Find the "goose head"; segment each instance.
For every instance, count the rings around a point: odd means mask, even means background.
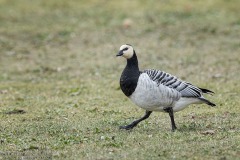
[[[128,59],[132,58],[134,54],[134,50],[132,46],[128,44],[125,44],[121,46],[117,55],[115,56],[121,56],[127,59]]]

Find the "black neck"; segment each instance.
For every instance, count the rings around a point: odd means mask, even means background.
[[[138,71],[139,73],[138,61],[135,51],[134,52],[133,57],[132,57],[129,59],[127,59],[127,64],[125,69],[127,68],[131,69],[129,68],[136,70],[134,71]]]
[[[120,80],[120,85],[123,92],[126,96],[130,96],[135,90],[137,86],[138,79],[140,75],[140,73],[138,65],[138,60],[135,51],[134,52],[134,56],[129,59],[127,59],[127,64],[125,68],[122,73]]]

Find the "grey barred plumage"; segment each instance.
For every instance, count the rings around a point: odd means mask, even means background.
[[[146,69],[148,70],[144,70],[143,73],[147,73],[151,79],[157,83],[158,85],[161,84],[171,88],[175,89],[181,93],[182,97],[187,97],[191,98],[196,97],[201,97],[202,93],[201,89],[192,85],[191,83],[187,82],[184,81],[178,78],[177,77],[163,71],[152,69]]]
[[[147,73],[142,73],[139,78],[138,81],[137,87],[136,88],[132,95],[129,97],[135,104],[144,109],[154,111],[164,111],[164,108],[166,108],[169,106],[170,106],[176,101],[180,99],[181,95],[178,91],[163,85],[164,84],[158,84],[149,77]]]
[[[209,94],[214,93],[207,89],[199,88],[170,74],[163,71],[153,69],[149,69],[140,71],[138,65],[138,60],[135,52],[132,46],[127,44],[121,46],[119,52],[116,56],[122,56],[127,59],[127,64],[125,68],[122,73],[120,80],[120,86],[124,94],[131,99],[133,103],[142,108],[146,110],[146,114],[141,118],[137,120],[126,126],[121,126],[120,129],[131,129],[137,125],[141,121],[149,117],[152,111],[159,111],[168,112],[171,119],[172,128],[173,132],[176,128],[174,118],[174,112],[180,111],[188,106],[188,105],[193,104],[205,103],[211,106],[215,106],[215,104],[204,98],[203,94],[205,93]]]

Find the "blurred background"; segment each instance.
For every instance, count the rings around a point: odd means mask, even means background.
[[[94,151],[106,158],[108,154],[108,147],[106,153],[102,149],[106,142],[99,142],[95,139],[87,138],[82,135],[88,135],[98,137],[99,132],[105,134],[110,133],[114,135],[117,130],[118,125],[126,123],[124,119],[129,118],[127,123],[142,115],[142,111],[129,102],[119,89],[119,78],[126,63],[124,59],[115,56],[121,45],[127,43],[133,45],[138,56],[140,69],[154,68],[171,73],[200,87],[207,88],[216,92],[216,96],[209,98],[220,107],[215,110],[210,110],[206,107],[196,107],[182,112],[177,115],[178,122],[189,124],[188,118],[180,118],[190,113],[201,114],[208,112],[210,118],[221,119],[220,115],[226,114],[227,119],[239,123],[239,114],[240,46],[240,0],[147,0],[124,0],[120,1],[116,0],[40,0],[36,1],[30,0],[0,0],[0,110],[4,113],[8,113],[14,110],[24,110],[26,113],[19,117],[1,115],[1,125],[5,130],[2,138],[4,142],[1,149],[28,149],[32,146],[46,146],[58,150],[65,149],[70,152],[76,149],[76,153],[89,158],[88,151]],[[161,114],[162,120],[156,120],[159,125],[152,125],[151,129],[161,126],[168,132],[169,124],[167,115]],[[63,147],[87,140],[89,146],[80,151],[78,147],[67,149]],[[200,149],[195,151],[185,148],[186,153],[196,153],[200,157],[205,154]],[[114,148],[130,149],[123,144],[119,142]],[[236,146],[237,138],[229,142]],[[231,129],[230,122],[222,125]],[[227,153],[234,157],[239,152]],[[107,125],[109,130],[98,129]],[[210,124],[217,128],[219,123]],[[205,125],[205,120],[197,122]],[[37,134],[34,141],[30,138]],[[140,154],[135,149],[134,154]],[[203,129],[200,124],[198,130]],[[45,129],[53,127],[51,131]],[[187,131],[190,126],[185,126]],[[27,128],[29,132],[23,132]],[[60,152],[64,155],[68,153]],[[162,125],[166,123],[166,127]],[[93,158],[97,158],[90,154]]]
[[[1,38],[0,36],[1,48],[1,80],[36,81],[45,79],[52,75],[62,78],[81,75],[86,78],[95,73],[104,74],[107,76],[110,74],[119,75],[120,70],[115,70],[122,68],[123,63],[114,57],[120,46],[126,43],[132,44],[139,56],[141,68],[151,67],[162,69],[172,72],[180,76],[191,76],[190,73],[198,73],[193,76],[202,79],[211,76],[224,76],[233,80],[239,68],[239,39],[240,35],[239,28],[240,21],[239,16],[239,10],[240,2],[237,0],[226,1],[222,0],[202,1],[189,1],[185,0],[175,1],[156,1],[152,0],[148,1],[101,1],[89,0],[73,1],[75,0],[65,1],[54,0],[46,1],[35,1],[23,0],[19,1],[9,0],[1,0],[0,3]],[[225,66],[226,62],[230,65]]]

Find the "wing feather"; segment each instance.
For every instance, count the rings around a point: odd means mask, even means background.
[[[148,70],[144,70],[143,73],[147,73],[149,77],[159,85],[161,84],[165,86],[176,90],[181,93],[181,95],[182,97],[197,98],[201,97],[202,93],[201,89],[200,89],[197,87],[188,82],[186,82],[170,74],[163,71],[151,69],[146,69]]]

